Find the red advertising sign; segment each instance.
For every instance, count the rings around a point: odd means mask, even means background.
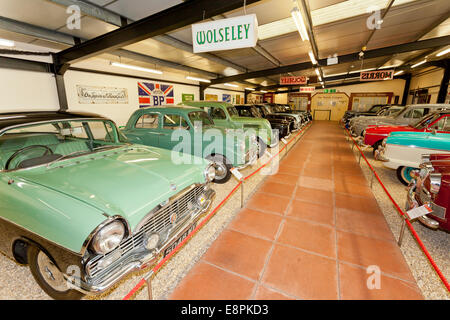
[[[315,87],[300,87],[299,90],[299,92],[308,92],[310,93],[315,91]]]
[[[362,72],[360,74],[360,81],[365,81],[384,80],[392,80],[393,78],[394,70],[378,70],[374,71],[370,71]]]
[[[305,76],[297,76],[295,77],[280,77],[280,84],[283,85],[299,85],[306,84],[307,82],[307,77]]]

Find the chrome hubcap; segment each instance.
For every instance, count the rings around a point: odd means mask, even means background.
[[[63,292],[68,290],[67,283],[63,275],[56,266],[50,259],[46,254],[40,251],[38,255],[37,261],[39,270],[42,275],[44,279],[54,290]]]
[[[221,180],[222,179],[226,176],[227,170],[226,166],[224,163],[220,162],[215,162],[215,171],[216,169],[215,177],[217,180]]]

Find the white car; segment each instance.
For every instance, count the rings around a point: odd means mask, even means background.
[[[397,170],[397,177],[404,185],[408,185],[413,178],[412,171],[417,170],[422,162],[422,156],[431,153],[436,154],[443,153],[447,154],[450,150],[450,133],[422,132],[392,132],[388,138],[383,140],[382,147],[380,148],[379,159],[383,161],[384,166],[388,168]]]

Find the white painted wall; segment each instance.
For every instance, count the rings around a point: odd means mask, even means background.
[[[422,74],[411,77],[410,90],[420,89],[422,88],[433,87],[428,89],[428,93],[431,97],[430,103],[436,103],[439,91],[439,87],[442,81],[444,73],[444,69],[438,67],[438,69]],[[411,103],[413,96],[408,94],[408,103]]]
[[[378,92],[393,92],[395,96],[399,96],[400,98],[399,102],[401,103],[402,96],[405,83],[405,80],[401,79],[396,79],[394,80],[378,81],[374,81],[365,83],[361,83],[352,85],[336,87],[329,87],[332,89],[336,89],[336,92],[345,92],[349,97],[351,93]],[[320,93],[323,90],[319,90]]]
[[[67,96],[69,107],[69,111],[81,111],[97,113],[112,119],[120,126],[125,125],[130,116],[139,106],[137,82],[141,81],[150,82],[157,82],[149,80],[107,75],[96,74],[69,70],[64,76]],[[126,88],[128,91],[129,104],[80,104],[78,99],[76,85],[115,87]],[[174,103],[178,104],[182,102],[182,93],[194,94],[194,99],[199,101],[199,87],[179,84],[174,84]],[[223,93],[238,94],[243,98],[244,94],[225,90],[213,89],[206,89],[205,93],[217,94],[220,102]],[[157,80],[158,83],[173,84],[169,81],[161,80]]]
[[[55,78],[52,74],[8,69],[0,69],[0,112],[20,111],[43,110],[59,110],[59,104],[57,95]]]

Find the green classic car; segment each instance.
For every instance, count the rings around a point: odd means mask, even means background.
[[[179,105],[179,106],[148,107],[136,110],[131,116],[122,132],[133,143],[159,147],[174,151],[174,163],[183,162],[192,162],[191,156],[185,157],[179,156],[175,151],[208,159],[214,163],[216,170],[214,183],[225,183],[230,179],[232,166],[241,169],[255,162],[257,157],[257,147],[256,138],[254,134],[247,139],[242,129],[234,130],[227,130],[221,127],[216,127],[214,122],[206,112],[199,108]]]
[[[278,139],[276,134],[272,130],[270,123],[267,119],[245,117],[241,117],[235,107],[231,104],[226,102],[212,101],[186,101],[182,103],[189,106],[201,108],[208,112],[208,113],[214,121],[215,125],[227,128],[235,129],[242,128],[245,130],[250,128],[257,131],[258,152],[258,156],[261,157],[267,147],[272,148],[278,144]]]
[[[44,291],[55,299],[79,299],[85,294],[99,293],[109,288],[129,272],[140,269],[154,262],[159,256],[168,254],[173,247],[195,225],[201,214],[209,209],[215,192],[209,187],[209,182],[214,179],[215,169],[208,161],[198,158],[196,164],[174,165],[171,160],[171,152],[164,149],[130,144],[112,121],[93,114],[60,112],[0,113],[0,250],[20,263],[29,265],[32,274]]]

